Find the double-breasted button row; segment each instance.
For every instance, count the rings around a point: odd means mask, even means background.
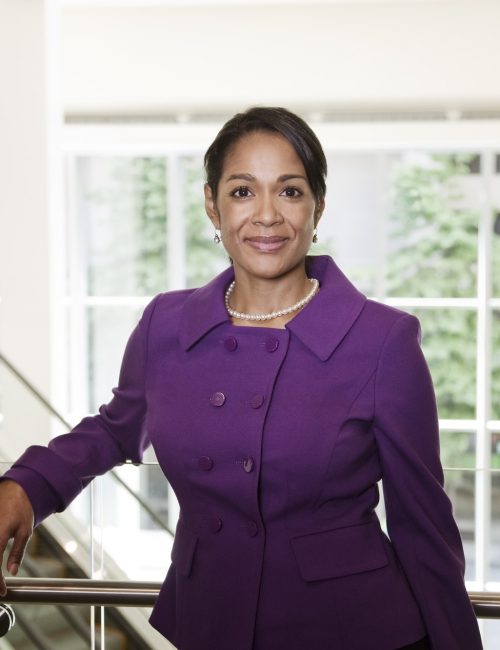
[[[223,526],[222,520],[218,517],[214,516],[211,516],[206,518],[206,524],[209,531],[214,534],[218,533],[222,530]],[[259,526],[256,522],[252,520],[248,520],[243,524],[243,528],[246,532],[249,537],[254,537],[258,534],[259,530]]]
[[[212,458],[208,456],[200,456],[202,457],[192,459],[197,467],[201,470],[208,471],[212,470],[214,466],[214,462]],[[255,462],[253,457],[249,456],[240,461],[239,461],[242,465],[245,472],[250,473],[254,470],[255,466]]]
[[[226,400],[226,396],[223,392],[217,391],[212,394],[209,399],[211,404],[215,407],[219,407],[223,406]],[[258,409],[264,404],[265,398],[262,394],[254,394],[250,400],[250,406],[254,409]]]
[[[271,336],[266,338],[263,344],[266,351],[270,353],[274,352],[278,349],[279,345],[279,339],[275,336]],[[228,351],[233,352],[238,348],[238,340],[233,336],[227,336],[223,341],[224,346]]]

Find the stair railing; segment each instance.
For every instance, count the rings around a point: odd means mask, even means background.
[[[3,599],[3,603],[42,603],[74,605],[149,607],[154,605],[161,587],[160,582],[119,581],[109,581],[89,579],[35,578],[22,578],[6,578],[7,594]],[[470,591],[469,596],[477,617],[482,618],[500,619],[500,592],[474,592]]]
[[[73,427],[64,417],[50,402],[27,378],[0,350],[0,361],[27,389],[48,412],[50,412],[69,432]],[[155,523],[162,529],[173,536],[174,532],[170,528],[158,514],[150,507],[148,503],[129,486],[119,475],[114,469],[107,473],[112,476],[113,480],[126,490],[150,518]],[[132,463],[138,465],[141,463]]]

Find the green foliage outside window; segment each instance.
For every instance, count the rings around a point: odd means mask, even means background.
[[[167,280],[165,241],[166,243],[167,195],[168,189],[166,183],[166,162],[164,158],[143,157],[131,159],[133,181],[137,219],[135,223],[136,240],[137,244],[135,255],[137,259],[137,285],[141,294],[152,295],[165,288]]]
[[[201,158],[195,157],[187,157],[183,159],[184,183],[184,193],[187,272],[187,287],[194,287],[200,286],[208,282],[220,271],[229,266],[229,259],[221,243],[217,244],[213,241],[214,229],[205,211],[204,202],[202,162]]]
[[[422,297],[475,297],[477,293],[477,262],[479,207],[467,205],[465,189],[471,156],[429,155],[426,160],[413,163],[401,162],[395,171],[393,182],[393,212],[391,216],[392,230],[390,238],[392,248],[387,267],[387,293],[391,296]],[[423,334],[423,348],[430,366],[437,394],[440,417],[454,419],[474,419],[476,395],[476,314],[474,309],[443,309],[427,308],[413,311],[421,319]],[[443,435],[441,441],[443,463],[448,466],[471,467],[474,451],[474,434],[461,434],[459,445],[457,436]],[[500,396],[500,326],[493,327],[493,351],[492,396]],[[497,256],[494,263],[498,267],[500,260]]]

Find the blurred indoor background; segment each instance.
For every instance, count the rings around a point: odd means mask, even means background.
[[[440,415],[442,460],[467,556],[468,589],[500,591],[500,80],[500,1],[470,0],[148,0],[0,0],[0,461],[5,469],[28,444],[42,444],[65,428],[15,373],[20,373],[72,424],[110,399],[126,339],[146,303],[158,292],[203,283],[228,264],[223,251],[212,242],[213,232],[203,210],[202,154],[224,121],[235,112],[256,104],[287,106],[312,124],[326,149],[329,165],[327,206],[312,253],[330,253],[365,294],[417,314],[422,324],[424,349],[435,383]],[[33,543],[31,575],[78,575],[160,581],[166,572],[177,507],[150,454],[142,466],[118,468],[117,478],[98,479],[64,515],[57,515]],[[134,614],[108,614],[83,610],[81,621],[91,621],[89,636],[64,633],[55,613],[19,608],[20,627],[0,641],[0,650],[43,648],[26,630],[35,617],[51,648],[165,648],[151,630],[143,641],[129,641],[145,621]],[[500,621],[480,621],[486,650],[500,647]],[[153,509],[161,521],[152,521],[143,504]],[[148,549],[140,555],[129,550],[140,545]]]

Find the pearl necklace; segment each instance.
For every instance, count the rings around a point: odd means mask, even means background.
[[[298,310],[312,300],[319,289],[319,281],[314,278],[308,278],[312,285],[311,291],[303,298],[290,307],[265,314],[255,314],[241,313],[232,309],[229,304],[229,298],[235,287],[235,280],[230,284],[225,294],[225,304],[228,314],[234,318],[242,320],[257,321],[265,321],[274,319],[291,313]]]

